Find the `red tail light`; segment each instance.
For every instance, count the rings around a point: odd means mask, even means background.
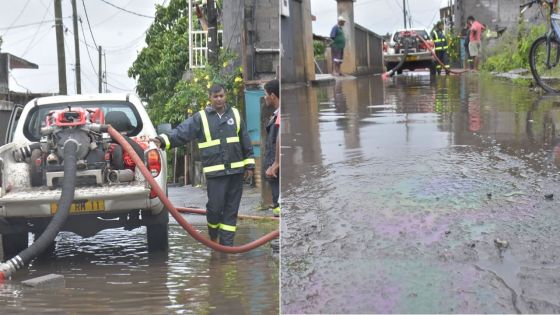
[[[153,177],[157,177],[160,174],[161,170],[161,158],[159,153],[157,149],[153,149],[147,152],[147,166]],[[150,198],[152,199],[157,197],[157,196],[156,192],[152,189],[150,192]]]
[[[153,177],[157,177],[160,174],[161,170],[161,159],[158,150],[154,149],[151,150],[147,152],[147,165],[150,172]]]

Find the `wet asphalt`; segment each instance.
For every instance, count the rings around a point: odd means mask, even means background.
[[[281,313],[560,313],[559,179],[560,153],[560,97],[542,96],[533,90],[491,77],[475,74],[435,77],[422,73],[414,73],[383,80],[378,76],[339,80],[331,84],[316,86],[283,86],[282,175],[283,214],[281,244]]]
[[[5,314],[235,314],[279,314],[279,260],[268,244],[245,254],[228,255],[215,252],[196,242],[171,218],[169,233],[170,247],[168,253],[148,254],[146,247],[145,227],[128,231],[121,229],[106,230],[91,238],[82,238],[72,233],[60,233],[57,237],[57,244],[54,253],[35,260],[27,267],[16,272],[10,280],[0,284],[0,313]],[[188,187],[169,187],[169,194],[175,206],[203,208],[206,202],[205,189]],[[277,228],[277,223],[257,223],[253,221],[239,221],[235,245],[249,242]],[[246,186],[239,213],[272,216],[271,211],[260,211],[260,191]],[[20,282],[48,274],[59,274],[64,276],[64,282],[37,288],[23,286]],[[206,230],[205,216],[185,215],[188,220],[205,234]]]

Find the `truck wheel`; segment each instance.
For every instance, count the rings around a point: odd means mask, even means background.
[[[147,240],[148,252],[152,252],[165,251],[168,249],[168,223],[162,223],[160,224],[153,224],[147,226]]]
[[[28,247],[28,232],[20,232],[22,233],[4,234],[1,235],[2,241],[2,246],[3,262],[15,256],[22,251]]]

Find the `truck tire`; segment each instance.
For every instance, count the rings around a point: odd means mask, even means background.
[[[156,217],[156,223],[147,225],[147,242],[148,252],[156,252],[167,251],[168,247],[168,228],[169,214],[167,209],[163,209]]]
[[[433,62],[432,62],[429,68],[430,74],[431,76],[435,76],[436,74],[436,64]]]
[[[22,251],[28,247],[28,232],[19,232],[21,233],[3,234],[1,235],[2,241],[2,254],[3,256],[2,261],[5,261],[15,256]]]
[[[148,252],[154,252],[167,251],[168,247],[168,226],[167,222],[162,224],[155,224],[147,226],[147,242]]]

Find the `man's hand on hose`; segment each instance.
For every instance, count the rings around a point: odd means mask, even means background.
[[[254,171],[251,169],[246,169],[244,175],[244,180],[246,180],[253,177]]]

